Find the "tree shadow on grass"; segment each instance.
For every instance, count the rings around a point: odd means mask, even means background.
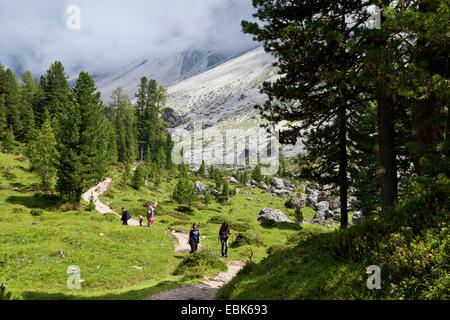
[[[6,202],[12,204],[21,205],[31,209],[48,209],[54,207],[61,202],[60,201],[60,200],[55,198],[47,197],[25,196],[11,196],[6,199]]]
[[[263,228],[271,230],[274,229],[286,230],[299,231],[303,229],[304,228],[300,225],[295,223],[283,222],[272,222],[270,223],[262,223],[260,224]]]
[[[74,294],[60,293],[34,292],[32,291],[25,291],[20,294],[24,300],[142,300],[148,298],[153,295],[161,291],[168,290],[183,284],[181,281],[163,281],[153,286],[140,289],[132,289],[118,293],[108,293],[100,295],[94,295],[90,296],[86,295],[78,295],[74,290]]]

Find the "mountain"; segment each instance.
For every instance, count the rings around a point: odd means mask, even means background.
[[[129,96],[132,102],[136,101],[134,96],[142,76],[155,79],[159,82],[168,87],[168,101],[166,106],[171,109],[171,116],[178,121],[172,131],[190,130],[203,128],[206,136],[218,130],[236,129],[251,130],[259,128],[263,120],[254,106],[263,103],[267,99],[266,95],[261,93],[260,89],[263,82],[278,79],[277,68],[273,66],[274,58],[265,52],[261,46],[257,48],[238,53],[234,52],[220,52],[196,50],[186,50],[165,58],[152,58],[148,57],[124,67],[121,71],[95,75],[98,88],[102,93],[103,100],[107,102],[112,91],[121,86]],[[297,146],[285,146],[282,151],[286,156],[292,156],[302,150],[302,144],[298,142]],[[284,124],[280,124],[276,129],[282,129]],[[194,150],[195,155],[201,150]]]
[[[275,80],[279,77],[277,68],[273,66],[275,59],[260,47],[235,58],[213,68],[172,85],[168,89],[168,101],[167,106],[172,109],[175,114],[182,118],[184,123],[174,130],[190,130],[204,128],[204,136],[215,135],[216,130],[223,131],[229,129],[239,129],[245,132],[259,128],[263,121],[258,111],[253,107],[257,104],[263,104],[267,99],[267,95],[260,93],[262,82]],[[299,140],[296,146],[284,146],[283,153],[287,156],[292,156],[303,150]],[[280,131],[285,123],[282,123],[275,128]],[[198,153],[199,149],[193,152]]]
[[[133,102],[141,77],[145,76],[150,79],[155,79],[161,84],[167,87],[192,76],[210,69],[220,64],[247,52],[253,48],[230,50],[225,51],[221,50],[188,49],[182,50],[175,50],[173,41],[161,47],[160,54],[146,56],[114,70],[98,73],[94,73],[93,77],[102,93],[102,99],[105,103],[109,103],[111,94],[119,85]]]

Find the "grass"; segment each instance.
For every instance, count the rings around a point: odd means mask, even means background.
[[[247,242],[229,250],[229,260],[240,259],[247,260],[251,252],[253,261],[259,261],[267,257],[269,247],[285,242],[290,236],[299,233],[299,227],[273,226],[261,226],[257,221],[259,211],[266,206],[281,210],[292,220],[294,210],[284,208],[285,198],[274,197],[256,188],[241,188],[242,192],[252,192],[253,202],[246,200],[247,195],[240,194],[233,198],[230,204],[211,203],[208,208],[199,203],[190,214],[177,211],[179,204],[173,203],[170,196],[175,185],[175,179],[163,180],[157,191],[151,187],[144,187],[137,191],[130,186],[120,184],[119,172],[112,172],[114,182],[109,191],[100,197],[101,201],[109,204],[117,213],[124,205],[135,219],[140,215],[145,216],[147,202],[159,201],[160,205],[154,228],[123,227],[113,214],[102,215],[95,211],[75,211],[71,203],[64,203],[57,197],[39,190],[39,178],[29,170],[27,161],[17,161],[18,155],[0,154],[0,253],[0,283],[6,283],[14,296],[26,299],[142,299],[156,292],[194,281],[194,276],[212,275],[217,272],[226,270],[226,260],[217,258],[220,245],[217,238],[221,220],[231,222],[231,242],[252,235],[258,242]],[[188,231],[194,221],[200,226],[202,248],[206,250],[200,254],[199,265],[191,264],[181,256],[174,253],[174,246],[167,230],[172,227]],[[69,276],[66,271],[71,264],[81,268],[82,290],[67,290],[66,283]],[[304,216],[311,219],[315,211],[305,207]],[[304,225],[304,231],[315,227]],[[319,228],[322,233],[328,229]],[[208,253],[208,257],[201,256]]]
[[[445,199],[443,190],[431,191],[433,187],[428,187],[423,193],[405,201],[383,215],[368,218],[362,223],[346,230],[323,234],[319,234],[305,230],[291,237],[286,243],[269,248],[270,255],[258,263],[247,264],[233,280],[219,290],[217,299],[246,299],[250,300],[277,299],[391,299],[399,300],[412,299],[435,299],[448,300],[450,283],[448,245],[450,241],[450,235],[448,227],[448,201],[436,202],[438,198]],[[381,290],[371,290],[366,287],[367,276],[366,271],[369,265],[378,265],[381,269]],[[445,186],[448,195],[448,182]]]

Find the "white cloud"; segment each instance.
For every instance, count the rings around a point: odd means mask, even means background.
[[[44,72],[54,60],[61,60],[69,72],[83,68],[87,70],[119,66],[144,56],[170,54],[170,52],[161,52],[162,48],[184,49],[193,47],[197,49],[212,48],[219,50],[237,50],[247,48],[253,45],[251,36],[242,34],[240,24],[242,19],[250,19],[253,9],[250,0],[71,0],[67,1],[57,0],[0,0],[0,62],[8,67],[21,71],[28,69],[37,74]],[[68,30],[67,25],[68,16],[65,11],[69,5],[78,5],[81,10],[81,30]],[[162,44],[170,40],[172,45]]]

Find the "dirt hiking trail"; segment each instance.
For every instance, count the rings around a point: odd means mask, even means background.
[[[236,260],[228,262],[228,271],[216,275],[210,278],[205,278],[205,281],[189,285],[183,285],[179,287],[162,291],[144,300],[213,300],[217,293],[218,289],[233,279],[239,271],[246,263],[241,260]],[[95,208],[100,214],[112,213],[120,218],[121,216],[115,212],[108,206],[99,200],[99,196],[107,191],[113,181],[109,178],[93,187],[83,194],[82,197],[85,201],[89,202],[91,195],[93,196]],[[175,253],[184,254],[188,254],[191,249],[188,243],[188,234],[183,232],[177,232],[172,229],[172,235],[177,239],[174,241]],[[139,222],[134,219],[129,219],[127,225],[135,226],[139,226]],[[137,166],[133,167],[134,172]],[[200,245],[198,250],[201,250]]]

